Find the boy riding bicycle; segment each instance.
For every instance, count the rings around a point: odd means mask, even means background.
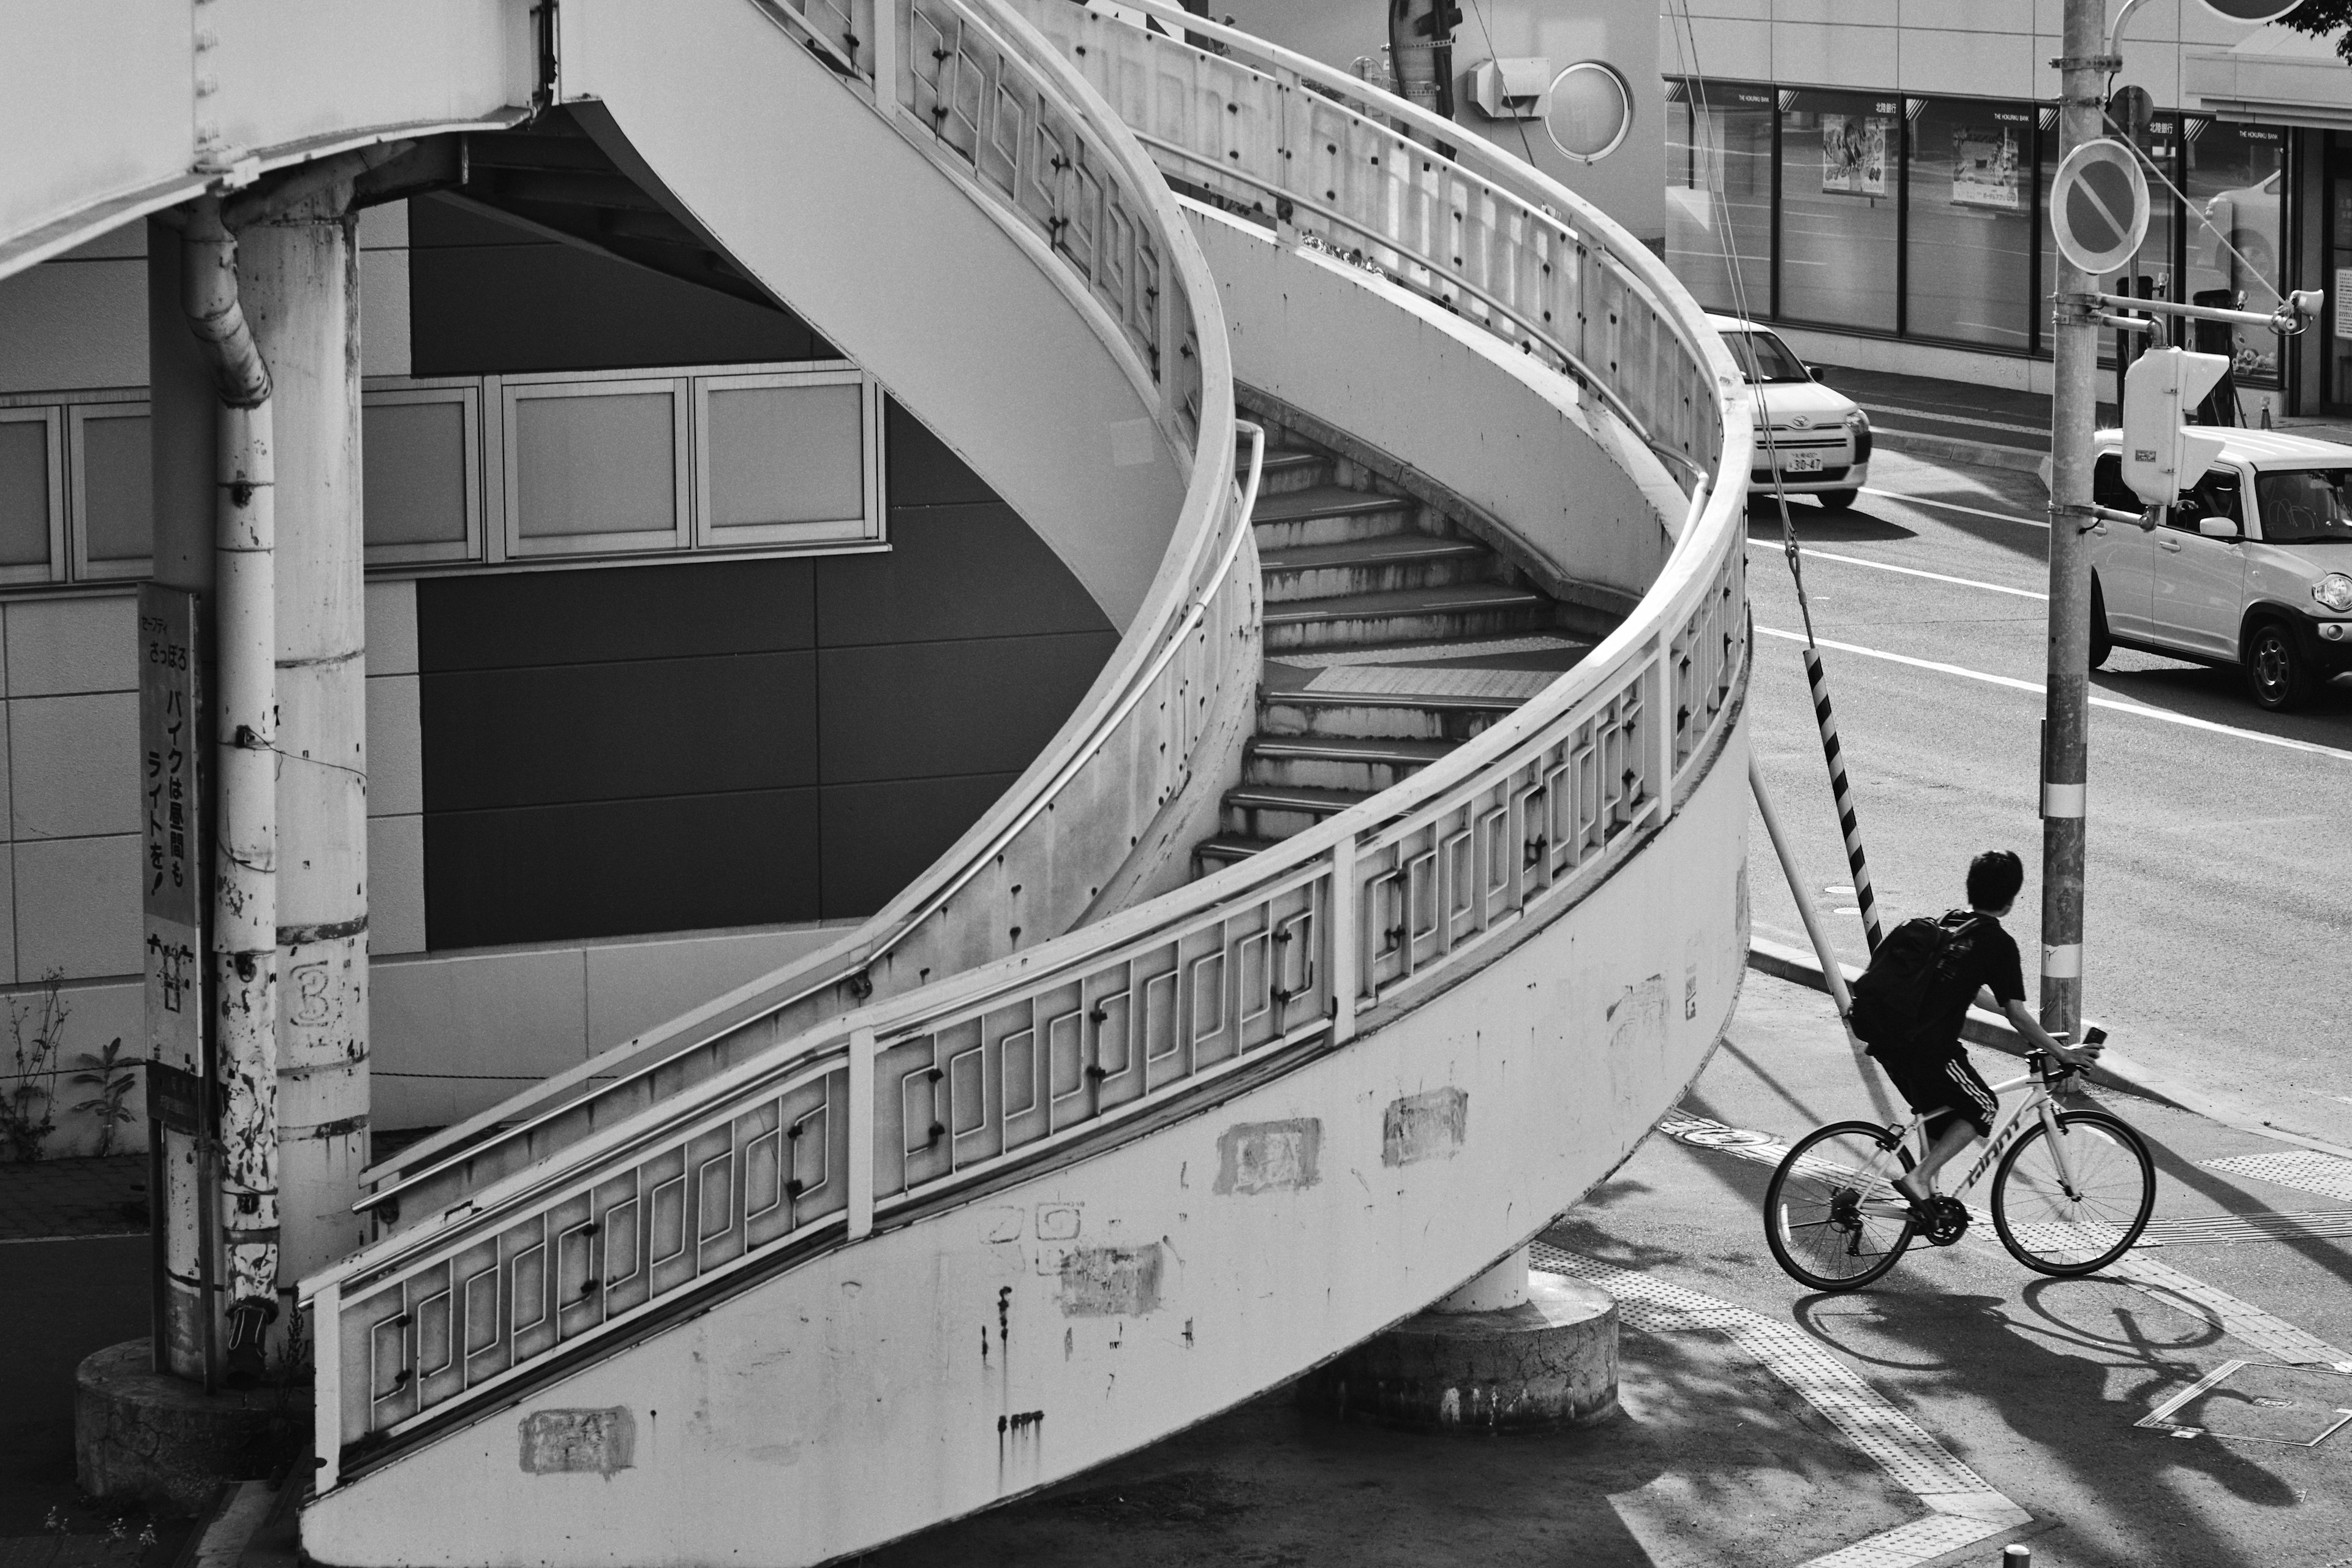
[[[2023,866],[2015,852],[1994,849],[1976,856],[1966,877],[1969,908],[1951,910],[1935,922],[1913,921],[1887,938],[1872,969],[1887,979],[1874,988],[1870,974],[1855,986],[1854,1027],[1915,1112],[1925,1116],[1928,1150],[1916,1167],[1892,1183],[1922,1221],[1934,1197],[1937,1171],[1975,1141],[1990,1135],[1999,1103],[1969,1061],[1959,1037],[1968,1009],[1980,987],[1989,991],[2021,1037],[2071,1067],[2087,1067],[2101,1054],[2099,1045],[2068,1047],[2045,1032],[2027,1007],[2020,952],[2000,921],[2011,912],[2023,882]]]

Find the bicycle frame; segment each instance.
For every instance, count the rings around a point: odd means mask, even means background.
[[[1988,1087],[1996,1099],[2010,1090],[2031,1084],[2032,1091],[1997,1128],[1979,1158],[1945,1195],[1956,1198],[1974,1186],[2035,1120],[2043,1128],[2058,1168],[2062,1185],[2070,1197],[2076,1194],[2075,1180],[2061,1130],[2052,1077],[2036,1069]],[[1874,1158],[1860,1174],[1865,1182],[1892,1181],[1895,1149],[1888,1149]],[[1923,1153],[1927,1142],[1923,1130],[1927,1115],[1916,1116],[1899,1130],[1897,1149],[1915,1139]],[[1867,1199],[1859,1207],[1882,1217],[1906,1218],[1908,1206]]]

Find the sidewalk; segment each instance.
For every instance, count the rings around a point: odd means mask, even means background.
[[[37,1238],[144,1234],[147,1228],[147,1155],[142,1152],[0,1165],[0,1242]]]

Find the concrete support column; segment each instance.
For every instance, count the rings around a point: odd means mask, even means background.
[[[280,1238],[277,1289],[288,1325],[298,1279],[357,1247],[363,1237],[353,1209],[369,1149],[367,834],[358,253],[346,182],[247,226],[240,235],[240,276],[247,314],[273,379],[277,458],[276,647],[278,862],[276,1064]]]

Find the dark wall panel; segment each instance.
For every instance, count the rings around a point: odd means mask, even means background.
[[[886,428],[886,479],[894,505],[931,506],[998,501],[993,490],[920,421],[894,401],[887,407]]]
[[[866,915],[897,893],[988,808],[1064,721],[1117,645],[1116,632],[1050,549],[918,424],[892,412],[887,552],[463,575],[419,581],[417,605],[425,795],[427,943],[436,949]]]
[[[820,916],[817,791],[801,789],[478,811],[428,813],[425,854],[429,943],[446,948],[808,920]]]
[[[1022,771],[1066,720],[1116,645],[1116,637],[1105,632],[829,649],[818,654],[819,686],[824,694],[818,742],[824,784]]]
[[[957,840],[1013,783],[1016,772],[825,786],[821,795],[824,827],[822,868],[827,915],[866,914],[879,909]]]
[[[410,202],[411,354],[415,375],[459,375],[835,358],[837,353],[794,315],[644,268],[428,195]]]
[[[417,585],[419,666],[425,673],[796,650],[815,647],[814,563],[805,558],[459,576],[423,580]]]
[[[469,671],[423,677],[421,703],[433,726],[425,736],[425,789],[437,809],[457,810],[781,788],[817,784],[816,655],[802,652]]]
[[[888,520],[893,549],[887,554],[828,556],[818,563],[816,642],[826,647],[986,637],[991,635],[1098,631],[1108,625],[1100,608],[1041,538],[1002,501],[919,507],[902,502],[893,489]]]

